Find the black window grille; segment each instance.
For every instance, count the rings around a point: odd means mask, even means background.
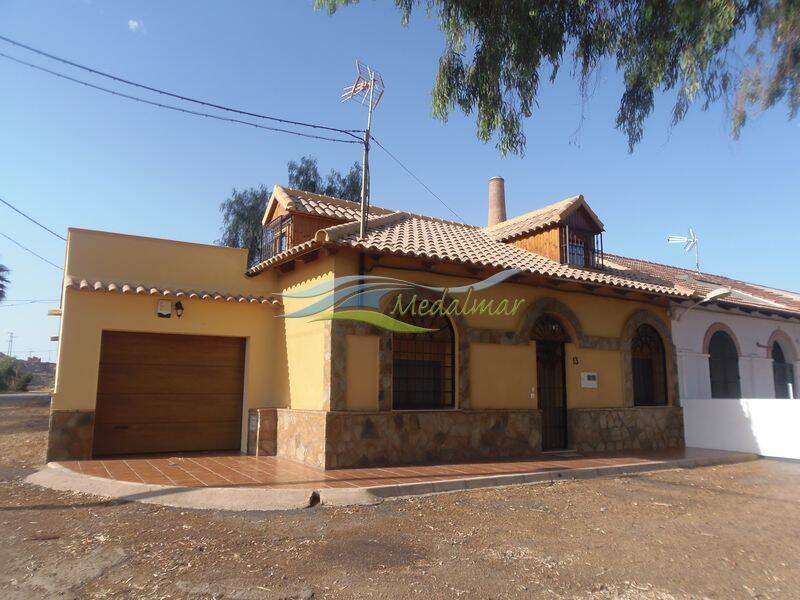
[[[455,336],[450,320],[442,316],[413,316],[403,320],[415,325],[435,330],[427,333],[393,333],[393,408],[402,410],[423,409],[446,409],[454,407],[455,391]]]
[[[709,343],[709,363],[712,398],[740,398],[741,394],[738,359],[738,353],[735,345],[729,334],[724,331],[717,331],[712,336]]]
[[[570,342],[570,337],[560,321],[556,318],[550,315],[541,315],[536,321],[532,330],[532,339],[537,341]]]
[[[566,225],[561,228],[561,263],[581,267],[586,267],[600,269],[604,267],[602,233],[593,234],[584,230],[578,229]]]
[[[631,349],[634,391],[634,406],[654,406],[667,404],[665,354],[663,342],[657,331],[651,325],[643,324],[637,328],[636,333],[632,341]]]
[[[257,255],[250,258],[251,265],[264,261],[290,248],[292,244],[293,227],[293,223],[291,215],[283,215],[274,219],[262,228],[261,242]]]
[[[793,365],[786,360],[783,350],[778,342],[774,342],[772,346],[773,372],[776,398],[785,398],[789,399],[796,398],[796,393],[794,379],[794,372]]]

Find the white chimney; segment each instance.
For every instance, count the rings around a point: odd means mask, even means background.
[[[488,227],[506,221],[506,213],[504,179],[498,175],[489,179],[489,196],[488,219]]]

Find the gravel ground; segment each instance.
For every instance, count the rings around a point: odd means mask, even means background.
[[[376,507],[337,508],[323,507],[275,513],[234,513],[184,510],[109,501],[90,496],[50,491],[20,481],[41,464],[47,425],[47,399],[0,398],[0,598],[232,598],[523,598],[800,598],[800,463],[766,460],[717,467],[668,471],[625,477],[482,490],[388,501]]]

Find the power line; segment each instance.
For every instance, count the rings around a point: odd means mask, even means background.
[[[0,39],[15,46],[22,48],[48,58],[118,82],[181,100],[246,116],[259,118],[277,122],[347,134],[361,142],[360,134],[364,133],[359,129],[343,129],[305,122],[280,118],[242,110],[215,103],[197,99],[136,82],[80,64],[19,42],[0,34]]]
[[[1,202],[30,221],[47,231],[61,240],[66,241],[66,238],[55,232],[44,225],[18,209],[2,198],[0,196],[0,202]]]
[[[310,138],[343,143],[364,144],[359,134],[363,131],[356,129],[342,129],[300,121],[285,119],[238,109],[212,102],[201,100],[140,83],[102,71],[44,51],[0,35],[1,40],[39,55],[111,80],[188,102],[242,115],[283,123],[342,133],[355,139],[349,140],[315,135],[279,128],[268,127],[248,121],[195,111],[161,103],[130,95],[90,83],[2,53],[0,56],[17,63],[106,93],[158,107],[193,115],[252,126],[258,128]],[[375,137],[371,136],[377,145],[385,152],[429,193],[460,221],[464,223],[464,219],[455,211],[396,156],[378,141]]]
[[[161,103],[130,95],[84,81],[8,55],[0,52],[0,56],[17,63],[81,85],[107,93],[146,104],[179,112],[218,120],[246,125],[265,130],[290,134],[302,137],[342,143],[359,144],[364,143],[359,139],[349,140],[305,133],[281,128],[271,127],[239,119],[195,111]]]
[[[414,173],[391,152],[378,140],[373,136],[370,138],[388,155],[435,198],[461,222],[465,224],[465,220],[446,203],[428,186]]]
[[[10,301],[6,301],[0,304],[0,308],[12,307],[25,306],[34,304],[45,303],[57,303],[57,300],[38,300],[20,301],[16,301],[12,300]]]
[[[24,246],[6,234],[0,231],[0,236],[4,237],[19,247],[54,267],[60,270],[64,269],[47,259],[38,254],[32,250]]]

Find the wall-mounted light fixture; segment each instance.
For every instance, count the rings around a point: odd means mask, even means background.
[[[175,303],[175,311],[177,318],[181,318],[184,312],[184,307],[181,301],[179,301]]]
[[[680,321],[683,316],[695,307],[711,301],[729,296],[732,292],[731,288],[723,287],[719,287],[707,293],[705,297],[700,300],[693,303],[681,313],[677,314],[674,318],[676,322]]]

